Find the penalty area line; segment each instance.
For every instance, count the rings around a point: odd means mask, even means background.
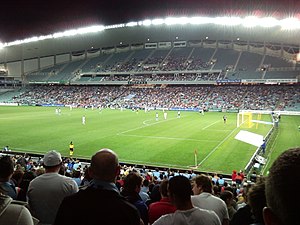
[[[211,156],[219,147],[220,146],[235,132],[238,128],[233,129],[235,130],[231,130],[233,131],[229,133],[217,146],[213,149],[212,150],[199,164],[198,162],[198,166],[199,166]]]
[[[123,136],[138,137],[148,138],[157,139],[177,140],[190,141],[205,142],[220,142],[218,141],[206,140],[196,139],[182,138],[170,137],[154,136],[149,136],[137,135],[121,134]]]
[[[204,128],[201,129],[204,130],[209,127],[221,121],[215,121],[215,122],[209,125],[204,127]]]

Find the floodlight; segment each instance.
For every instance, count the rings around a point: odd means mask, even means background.
[[[53,37],[52,35],[43,35],[45,36],[40,36],[39,35],[38,40],[42,40],[54,38]]]
[[[58,32],[53,34],[53,38],[59,38],[64,36],[63,32]]]
[[[285,18],[287,19],[280,20],[279,23],[281,27],[283,30],[287,30],[300,29],[300,21],[298,19],[294,18]]]
[[[94,25],[96,26],[92,26],[81,28],[78,29],[78,33],[81,34],[90,33],[102,31],[105,29],[103,25]]]
[[[189,23],[189,18],[187,17],[179,17],[181,18],[177,18],[178,24],[182,24],[183,25]]]
[[[147,19],[149,20],[144,20],[143,23],[144,26],[150,26],[152,24],[151,20]]]
[[[152,22],[153,25],[161,25],[165,23],[165,20],[163,19],[153,19]]]
[[[38,37],[33,37],[25,39],[21,42],[25,43],[34,42],[34,41],[38,41]]]
[[[182,17],[178,18],[172,17],[167,17],[165,20],[165,24],[170,25],[180,24],[184,24],[188,23],[188,21],[187,17]]]
[[[67,30],[63,32],[63,35],[66,36],[73,36],[77,34],[78,34],[78,30],[74,29],[70,30]]]
[[[213,22],[213,19],[208,17],[193,17],[189,19],[191,25],[192,24],[196,24],[194,25],[201,24],[208,24]]]
[[[245,17],[242,23],[243,26],[247,27],[251,28],[249,27],[254,27],[258,25],[259,23],[259,18],[258,18],[255,16],[247,16],[249,17]]]
[[[1,41],[0,43],[0,48],[1,50],[4,46],[4,45]]]
[[[279,21],[276,19],[272,17],[267,17],[259,19],[260,21],[261,22],[257,25],[261,25],[260,26],[268,28],[269,27],[274,27],[279,25]]]
[[[138,23],[136,22],[130,22],[126,24],[126,27],[133,27],[138,25]]]
[[[236,25],[240,25],[242,22],[241,18],[239,17],[217,17],[214,19],[214,23],[220,25],[232,26]]]

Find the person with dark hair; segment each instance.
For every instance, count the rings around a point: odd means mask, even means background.
[[[192,201],[193,205],[203,209],[211,210],[215,212],[218,216],[223,225],[228,225],[229,223],[229,217],[226,204],[225,203],[222,199],[213,195],[213,185],[211,179],[207,176],[202,174],[197,176],[193,179],[193,189],[194,196],[192,196]]]
[[[149,193],[148,195],[149,191],[149,181],[147,179],[143,179],[142,186],[140,191],[139,194],[142,199],[145,203],[150,200]]]
[[[299,224],[299,209],[300,195],[298,194],[299,190],[299,185],[298,185],[300,177],[300,147],[289,149],[281,154],[273,163],[269,171],[268,177],[266,178],[265,189],[266,198],[267,204],[263,211],[264,221],[266,225],[294,225]]]
[[[266,208],[265,186],[265,179],[264,177],[260,177],[255,184],[252,185],[247,194],[248,204],[250,205],[252,213],[254,217],[255,223],[252,225],[264,225],[263,214],[263,210],[265,206]]]
[[[27,200],[27,193],[29,184],[36,176],[36,174],[32,171],[29,171],[25,172],[21,180],[19,187],[20,189],[17,198],[17,200],[26,202]]]
[[[135,206],[128,202],[125,198],[121,196],[117,187],[115,184],[117,178],[120,173],[120,167],[117,155],[111,149],[101,149],[92,156],[90,169],[88,171],[93,179],[92,179],[90,183],[75,194],[67,197],[63,200],[58,210],[54,224],[55,225],[92,225],[96,224],[115,225],[138,225],[143,224],[138,211]],[[76,206],[76,211],[81,214],[75,219],[70,218],[74,213],[74,207],[71,206]]]
[[[159,190],[159,191],[161,195],[161,200],[157,202],[152,203],[149,205],[149,209],[148,213],[149,217],[149,223],[151,224],[163,215],[175,212],[176,211],[176,207],[173,205],[172,205],[168,196],[168,189],[167,191],[168,183],[169,183],[168,180],[164,180],[160,183]]]
[[[131,172],[125,177],[124,181],[123,190],[121,191],[121,195],[123,196],[139,210],[142,219],[144,223],[144,224],[148,224],[148,208],[146,204],[142,199],[139,194],[139,193],[141,189],[143,179],[138,172]]]
[[[232,219],[233,215],[235,214],[236,210],[233,206],[234,196],[232,192],[227,190],[223,190],[225,191],[221,192],[220,197],[225,203],[226,204],[229,216],[229,219]]]
[[[218,217],[215,212],[209,210],[201,209],[197,207],[194,207],[191,201],[191,196],[192,188],[190,182],[188,178],[184,176],[173,176],[169,181],[168,189],[169,197],[172,203],[177,209],[174,213],[167,214],[162,216],[152,224],[155,225],[175,225],[179,224],[200,225],[222,225]]]
[[[30,210],[33,216],[39,219],[41,224],[53,224],[58,208],[65,197],[72,194],[77,192],[78,190],[77,184],[70,178],[59,174],[62,165],[62,161],[61,154],[58,152],[53,150],[45,154],[43,160],[43,165],[45,168],[45,173],[37,177],[30,182],[27,193]]]
[[[15,199],[17,198],[17,194],[16,189],[14,184],[11,180],[12,176],[14,172],[14,163],[11,157],[9,156],[4,156],[0,158],[0,191],[4,194],[9,196],[13,199]]]

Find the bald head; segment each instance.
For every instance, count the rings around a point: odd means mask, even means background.
[[[119,174],[120,169],[119,167],[118,156],[112,150],[108,149],[100,149],[96,154],[92,156],[91,161],[91,174],[92,178],[109,182],[115,182],[116,178]]]

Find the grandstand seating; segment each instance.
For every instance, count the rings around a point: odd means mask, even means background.
[[[216,62],[213,68],[213,69],[222,70],[226,70],[228,66],[229,67],[234,68],[238,58],[239,54],[240,53],[231,49],[218,49],[216,53],[216,54],[212,57],[216,59]]]
[[[300,103],[300,94],[297,85],[291,86],[268,85],[240,86],[241,85],[233,86],[224,85],[218,86],[170,86],[163,88],[156,87],[152,88],[132,88],[129,86],[75,86],[69,85],[67,86],[29,86],[27,90],[18,96],[14,96],[10,101],[22,104],[74,104],[83,106],[88,105],[96,107],[99,105],[99,102],[105,102],[106,106],[114,102],[118,104],[129,108],[136,107],[142,108],[146,105],[150,107],[167,108],[201,108],[204,104],[208,110],[213,110],[231,109],[272,110],[297,110]],[[127,102],[121,102],[128,95],[134,96]],[[157,79],[164,79],[167,78],[163,76]],[[140,76],[135,79],[141,79]],[[98,80],[98,77],[93,78]],[[101,79],[104,79],[102,75]]]
[[[251,52],[243,52],[232,49],[193,47],[172,47],[174,48],[122,50],[121,52],[113,53],[108,52],[92,58],[83,60],[73,61],[57,65],[26,75],[27,82],[64,82],[85,83],[111,81],[131,81],[136,80],[159,81],[163,82],[168,81],[194,81],[195,83],[203,81],[213,81],[225,79],[231,80],[250,79],[297,79],[299,74],[294,64],[283,59],[271,56],[258,54]],[[152,73],[156,72],[152,77],[144,73]],[[136,74],[140,74],[138,75],[128,77],[129,74]],[[112,73],[116,75],[107,77]],[[138,77],[144,74],[144,78]]]

